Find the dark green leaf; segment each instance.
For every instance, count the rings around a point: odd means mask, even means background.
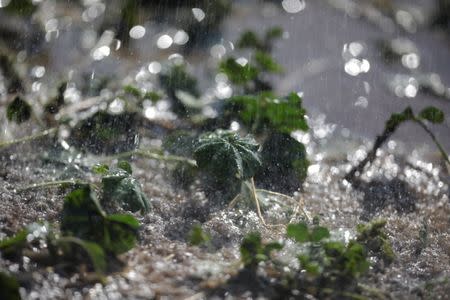
[[[103,201],[107,203],[111,201],[118,203],[126,209],[135,212],[139,210],[142,212],[148,212],[150,208],[150,203],[146,196],[143,192],[140,184],[137,180],[130,176],[130,174],[122,169],[118,169],[116,170],[111,170],[107,175],[102,178],[103,192]]]
[[[139,223],[133,216],[129,215],[120,215],[110,215],[106,217],[106,221],[104,233],[103,238],[101,244],[106,251],[112,253],[116,254],[120,254],[126,252],[130,250],[136,245],[137,239],[137,231],[139,227]]]
[[[264,45],[263,43],[256,34],[255,32],[251,31],[245,31],[241,36],[236,45],[237,45],[238,48],[242,49],[246,48],[263,50],[264,49]]]
[[[10,121],[18,123],[18,124],[26,121],[30,119],[32,110],[31,106],[24,100],[21,97],[17,96],[7,107],[7,119]]]
[[[422,110],[419,115],[422,118],[436,124],[440,124],[444,122],[444,118],[445,118],[443,111],[435,107],[429,106]]]
[[[392,114],[388,121],[387,121],[385,126],[387,130],[391,132],[396,130],[397,127],[402,123],[406,121],[414,119],[414,115],[411,108],[407,107],[402,113],[396,113]]]
[[[263,251],[261,235],[257,232],[254,232],[247,235],[242,242],[240,247],[241,259],[245,267],[250,267],[254,268],[260,261],[265,260],[257,256],[258,254],[262,254]]]
[[[95,271],[99,273],[103,273],[106,272],[107,265],[106,258],[105,254],[101,246],[94,242],[87,241],[74,237],[61,237],[55,241],[62,252],[62,254],[66,259],[75,258],[70,256],[77,255],[83,259],[87,256],[79,255],[79,248],[86,254]]]
[[[258,168],[262,165],[258,153],[259,146],[252,137],[241,138],[236,132],[221,130],[216,131],[204,134],[199,139],[197,145],[194,151],[194,157],[199,168],[209,171],[213,175],[218,178],[234,177],[243,180],[253,177]]]
[[[123,87],[124,92],[133,96],[139,99],[143,96],[142,95],[141,90],[136,87],[131,85],[127,85]]]
[[[280,27],[277,26],[270,28],[266,31],[265,36],[266,43],[268,42],[272,42],[273,39],[281,38],[283,34],[283,29]]]
[[[302,243],[307,242],[310,240],[310,236],[307,224],[305,223],[300,223],[298,224],[289,224],[287,228],[287,236],[291,238],[292,238],[298,242]]]
[[[9,300],[19,300],[21,299],[19,291],[20,286],[16,278],[0,270],[0,299]]]

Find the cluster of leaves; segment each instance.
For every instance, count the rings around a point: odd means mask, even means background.
[[[386,220],[377,220],[371,222],[367,224],[357,224],[357,230],[358,234],[356,240],[360,243],[365,246],[371,256],[375,256],[381,259],[385,264],[389,264],[393,262],[395,258],[395,255],[388,237],[384,229],[386,224]]]
[[[229,57],[221,62],[219,67],[222,72],[227,75],[228,79],[234,84],[242,87],[245,93],[253,93],[261,91],[271,90],[272,88],[271,84],[266,81],[265,76],[272,74],[279,74],[284,70],[272,57],[270,53],[271,51],[273,42],[282,35],[282,28],[276,27],[266,31],[264,38],[260,38],[252,31],[244,32],[237,43],[237,47],[241,49],[249,49],[253,51],[252,60],[245,63],[241,63],[233,57]]]
[[[320,226],[316,220],[314,225],[309,227],[306,223],[290,224],[287,228],[287,237],[297,242],[301,247],[301,252],[297,255],[299,262],[299,268],[292,271],[286,271],[279,263],[273,264],[281,270],[278,274],[279,278],[272,278],[269,282],[275,282],[280,294],[286,297],[293,297],[292,291],[297,291],[296,297],[307,299],[307,295],[326,300],[330,297],[337,297],[341,300],[357,296],[359,292],[357,283],[360,276],[366,273],[370,265],[367,257],[389,248],[391,259],[393,254],[390,244],[383,229],[385,222],[380,221],[375,223],[364,225],[359,225],[360,235],[348,243],[330,240],[330,232],[326,227]],[[259,233],[252,233],[243,239],[241,246],[241,259],[245,269],[252,272],[255,277],[259,266],[261,262],[274,262],[271,257],[271,253],[282,249],[283,245],[277,242],[263,243]]]
[[[41,224],[37,223],[30,224],[15,235],[0,241],[0,253],[7,259],[18,259],[25,253],[32,258],[36,257],[42,261],[42,256],[48,255],[47,263],[70,262],[77,262],[84,263],[100,274],[105,273],[109,267],[108,262],[117,255],[126,252],[135,246],[137,239],[138,221],[132,216],[128,214],[106,214],[89,185],[83,185],[68,194],[65,198],[61,218],[61,225],[59,230],[54,226],[45,223]],[[47,244],[48,250],[42,249],[42,255],[30,255],[29,249],[36,247],[40,248],[41,244]]]
[[[112,202],[117,203],[127,210],[146,212],[150,209],[150,203],[142,191],[139,183],[131,175],[131,166],[126,162],[119,162],[117,168],[110,168],[105,165],[96,165],[93,170],[96,173],[102,175],[102,202],[98,200],[90,185],[86,184],[79,184],[77,188],[68,194],[65,198],[61,217],[60,228],[45,223],[41,224],[35,223],[29,225],[12,237],[0,241],[0,253],[5,257],[11,259],[19,258],[29,249],[33,247],[39,248],[43,243],[49,248],[41,250],[56,259],[52,263],[65,262],[76,262],[85,263],[98,273],[103,274],[110,268],[109,261],[117,256],[133,248],[137,240],[138,221],[131,214],[107,214],[102,205],[110,207]]]
[[[7,119],[12,122],[14,122],[18,124],[22,123],[30,119],[32,113],[32,109],[30,105],[24,100],[19,96],[16,96],[12,102],[7,106],[7,112],[6,110]]]

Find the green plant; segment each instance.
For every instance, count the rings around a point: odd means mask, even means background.
[[[384,229],[386,222],[385,220],[376,220],[366,224],[357,224],[357,230],[358,234],[355,240],[364,245],[370,255],[374,255],[383,260],[385,264],[389,264],[393,262],[395,258],[395,255],[388,237]]]
[[[241,260],[245,268],[252,273],[256,275],[257,268],[260,263],[263,262],[269,261],[271,257],[271,252],[282,249],[283,247],[280,243],[274,242],[267,243],[263,243],[260,233],[254,232],[247,235],[243,240],[240,247]]]
[[[357,174],[361,175],[366,165],[371,164],[376,157],[376,152],[392,135],[403,122],[411,121],[417,124],[425,130],[425,131],[431,138],[439,150],[444,161],[450,165],[450,159],[444,148],[437,139],[426,123],[426,121],[435,124],[439,124],[443,123],[445,117],[443,112],[437,108],[432,106],[429,106],[420,111],[418,115],[415,115],[410,106],[408,107],[402,112],[392,114],[385,124],[384,130],[381,135],[377,136],[377,137],[372,148],[364,159],[356,166],[350,170],[345,177],[346,180],[354,184],[358,184],[358,180],[355,178]]]

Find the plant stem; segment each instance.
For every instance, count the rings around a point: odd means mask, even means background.
[[[111,157],[116,158],[122,158],[131,156],[135,155],[139,155],[144,157],[161,161],[172,162],[178,162],[185,163],[191,166],[195,167],[197,166],[196,161],[185,157],[172,155],[164,155],[157,153],[151,151],[153,150],[137,149],[136,150],[120,153]]]
[[[77,180],[61,180],[59,181],[53,181],[37,183],[33,184],[20,188],[15,191],[20,192],[25,191],[27,190],[39,188],[43,188],[57,186],[65,184],[76,185],[87,185],[90,183]]]
[[[379,148],[391,137],[398,127],[400,123],[392,128],[388,128],[386,125],[382,134],[376,137],[375,143],[372,148],[364,159],[356,166],[351,169],[351,171],[343,178],[353,184],[356,183],[355,178],[356,173],[361,174],[367,164],[371,164],[376,157],[376,153]]]
[[[54,133],[57,131],[57,128],[50,128],[50,129],[40,132],[34,135],[32,135],[17,139],[9,141],[0,142],[0,149],[6,148],[11,146],[14,145],[31,141],[44,137],[45,137]]]
[[[256,187],[255,186],[253,176],[250,180],[250,182],[252,194],[253,197],[255,202],[258,216],[263,225],[267,227],[267,225],[262,215],[259,202],[256,191]]]
[[[449,156],[446,152],[442,145],[439,142],[434,134],[429,128],[422,120],[416,118],[413,120],[426,131],[433,141],[439,150],[443,158],[449,165],[450,167],[450,161]]]

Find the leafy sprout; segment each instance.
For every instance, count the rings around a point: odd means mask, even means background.
[[[264,262],[270,260],[271,256],[271,252],[277,250],[281,250],[283,246],[280,243],[274,242],[263,244],[261,236],[258,232],[254,232],[247,235],[243,240],[240,247],[241,259],[244,265],[244,267],[255,272],[257,267],[260,262]]]
[[[210,235],[203,231],[202,226],[197,224],[193,226],[188,235],[188,239],[190,244],[196,246],[200,246],[200,245],[209,243],[211,239]]]

